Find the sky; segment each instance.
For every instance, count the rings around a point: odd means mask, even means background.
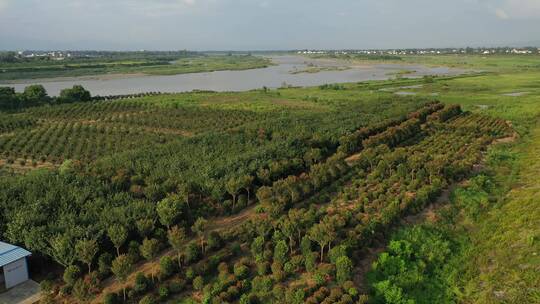
[[[76,50],[182,50],[275,50],[298,49],[351,49],[486,46],[530,44],[540,45],[540,0],[0,0],[0,50]]]

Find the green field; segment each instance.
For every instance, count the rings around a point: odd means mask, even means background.
[[[197,92],[115,100],[34,107],[0,115],[0,238],[25,246],[53,269],[66,270],[64,276],[52,276],[44,281],[58,287],[45,295],[49,301],[108,303],[128,303],[532,303],[540,302],[540,223],[537,176],[540,151],[540,57],[528,56],[469,57],[428,56],[402,58],[405,62],[463,67],[487,71],[473,75],[380,81],[234,93]],[[406,91],[416,95],[401,96],[394,93]],[[188,64],[184,58],[176,65]],[[190,65],[205,65],[195,60]]]
[[[62,77],[69,77],[92,76],[108,74],[136,74],[159,75],[169,75],[227,70],[241,70],[266,67],[272,65],[270,61],[262,57],[247,55],[212,55],[194,54],[182,56],[178,55],[160,56],[139,56],[131,55],[108,58],[68,58],[61,61],[32,59],[13,63],[0,63],[0,82],[8,83],[15,80]]]

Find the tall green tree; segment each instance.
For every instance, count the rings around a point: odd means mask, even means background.
[[[143,218],[136,221],[136,226],[140,236],[143,238],[145,238],[149,237],[152,232],[154,231],[155,227],[154,219],[150,218]]]
[[[74,239],[67,235],[59,235],[54,237],[50,240],[50,255],[60,264],[65,267],[72,265],[75,261],[77,257],[74,246]]]
[[[176,253],[179,267],[181,266],[181,256],[182,248],[184,245],[186,240],[186,236],[185,229],[177,226],[175,226],[168,230],[168,241],[171,246]]]
[[[243,186],[243,182],[240,178],[234,177],[228,180],[225,185],[226,191],[232,196],[233,200],[233,210],[235,207],[236,201],[236,197],[238,193]]]
[[[7,110],[11,110],[17,108],[19,105],[19,100],[13,87],[0,87],[0,109]]]
[[[64,89],[60,92],[59,99],[62,102],[70,103],[73,102],[90,101],[92,98],[90,92],[85,89],[80,85],[75,85],[71,88],[68,88]]]
[[[245,175],[241,177],[241,184],[243,189],[246,190],[248,203],[249,204],[251,189],[253,185],[254,179],[255,178],[251,175]]]
[[[141,256],[145,258],[147,260],[151,260],[155,258],[159,254],[160,246],[159,241],[156,239],[149,239],[145,238],[139,248]]]
[[[288,238],[288,242],[290,253],[293,254],[295,238],[297,230],[298,222],[294,222],[290,220],[288,216],[283,216],[279,222],[279,227],[282,233]]]
[[[125,255],[119,255],[112,263],[111,270],[116,277],[119,283],[123,284],[122,290],[123,288],[123,294],[124,302],[126,299],[126,291],[125,284],[129,275],[132,270],[133,266],[130,261],[129,257]]]
[[[171,195],[160,201],[157,205],[156,209],[160,222],[168,228],[179,221],[184,212],[186,203],[185,198],[178,195]]]
[[[251,254],[255,257],[256,261],[261,261],[263,260],[264,242],[265,244],[264,237],[262,236],[257,236],[252,242],[250,247],[251,251]]]
[[[80,240],[76,243],[75,247],[79,260],[84,263],[87,264],[88,268],[88,273],[91,273],[91,267],[93,260],[99,249],[96,240],[91,239],[89,240]]]
[[[49,97],[45,89],[42,85],[31,85],[26,87],[22,96],[24,100],[24,105],[27,106],[33,106],[45,103],[49,101]]]
[[[274,248],[274,261],[276,261],[282,264],[283,264],[287,261],[286,260],[288,249],[288,247],[285,241],[281,240],[279,241],[278,241]]]
[[[342,256],[337,259],[336,264],[336,275],[337,281],[341,284],[351,279],[352,277],[353,270],[354,266],[351,260],[346,256]]]
[[[320,246],[320,261],[323,262],[324,260],[324,250],[329,243],[335,238],[335,232],[333,232],[331,228],[328,224],[322,222],[313,226],[309,231],[309,238]]]
[[[158,240],[156,239],[144,239],[142,243],[139,248],[141,256],[142,256],[147,260],[149,261],[157,257],[159,253],[160,249],[160,244]],[[152,280],[154,280],[155,274],[153,270],[151,274],[152,276]]]
[[[205,241],[205,235],[207,227],[207,220],[201,217],[200,216],[196,221],[192,227],[192,231],[198,236],[202,252],[204,253],[205,251],[204,243]]]
[[[107,232],[110,239],[115,247],[117,252],[117,256],[120,256],[120,248],[125,242],[127,238],[128,234],[127,229],[122,226],[117,224],[110,227],[109,228]]]

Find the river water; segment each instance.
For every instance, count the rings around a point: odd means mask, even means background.
[[[13,86],[18,91],[22,91],[29,84],[43,84],[50,96],[57,96],[62,89],[78,84],[86,88],[94,95],[114,95],[147,92],[183,92],[195,90],[234,91],[244,91],[263,87],[274,88],[280,87],[285,84],[295,86],[314,86],[333,83],[357,82],[371,80],[383,80],[394,77],[396,72],[407,70],[412,72],[403,77],[421,77],[425,75],[458,75],[466,72],[465,70],[442,67],[430,67],[421,65],[387,64],[350,65],[336,60],[309,59],[301,56],[288,55],[270,57],[276,65],[267,68],[238,71],[223,71],[165,76],[131,75],[102,75],[86,77],[26,80],[18,81],[13,84],[0,84],[0,86]],[[323,71],[315,73],[290,73],[294,71],[301,71],[309,68],[313,65],[320,67],[338,67],[349,66],[350,68],[346,70]]]

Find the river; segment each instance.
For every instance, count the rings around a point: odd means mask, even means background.
[[[18,91],[22,91],[28,84],[42,84],[51,96],[57,96],[61,90],[79,84],[86,88],[94,95],[115,95],[148,92],[183,92],[195,90],[234,91],[244,91],[263,87],[274,88],[280,87],[285,84],[295,86],[314,86],[333,83],[357,82],[371,80],[384,80],[395,76],[396,72],[411,71],[403,77],[421,77],[425,75],[458,75],[466,72],[465,70],[442,67],[430,67],[421,65],[368,63],[360,65],[356,65],[336,60],[320,59],[312,59],[294,55],[270,56],[275,65],[266,68],[237,71],[222,71],[165,76],[133,75],[106,75],[88,76],[73,78],[62,78],[40,79],[16,81],[12,84],[0,84],[0,86],[12,86]],[[330,69],[314,73],[290,73],[294,71],[303,71],[314,67]],[[348,69],[336,70],[340,67],[347,67]]]

